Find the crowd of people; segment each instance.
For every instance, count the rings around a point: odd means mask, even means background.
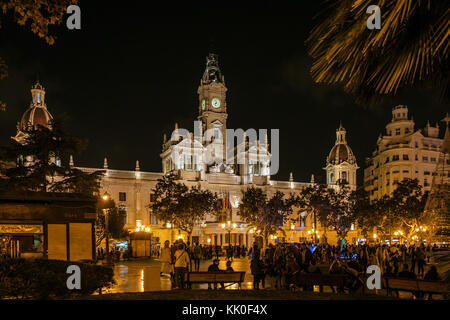
[[[425,274],[425,265],[430,263],[431,254],[434,248],[429,245],[408,246],[400,245],[351,245],[337,246],[326,244],[303,243],[299,244],[271,244],[264,250],[255,245],[249,248],[242,246],[230,246],[225,249],[226,270],[219,270],[219,259],[223,248],[216,246],[204,246],[196,244],[191,245],[178,241],[171,246],[167,240],[160,252],[161,270],[161,277],[165,274],[170,275],[173,279],[174,288],[185,288],[184,280],[186,271],[200,271],[200,261],[213,259],[213,263],[209,266],[208,271],[214,271],[233,272],[232,264],[233,258],[249,257],[254,289],[267,288],[267,283],[271,289],[288,289],[295,284],[295,275],[299,273],[322,273],[325,267],[330,274],[347,274],[354,285],[358,284],[358,277],[364,274],[369,265],[378,265],[384,276],[391,276],[409,278],[418,278],[430,280],[440,280],[435,266],[431,266]]]

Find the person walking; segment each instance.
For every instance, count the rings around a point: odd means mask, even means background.
[[[167,240],[164,242],[164,246],[161,250],[160,259],[161,264],[160,277],[164,274],[172,274],[171,259],[171,255],[170,242],[171,241]]]
[[[178,244],[178,249],[175,253],[175,273],[176,287],[180,289],[184,289],[185,274],[189,266],[190,262],[189,255],[185,248],[184,244]]]

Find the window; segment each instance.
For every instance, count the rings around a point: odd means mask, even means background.
[[[150,193],[150,202],[155,202],[156,200],[156,195],[154,193]]]
[[[409,170],[403,170],[403,173],[409,173]]]
[[[419,146],[417,140],[415,143],[415,147],[418,148]]]
[[[425,187],[429,186],[428,180],[426,179],[424,179],[424,185]]]
[[[154,225],[158,224],[158,221],[155,214],[154,215],[153,210],[150,209],[149,212],[149,220],[150,224]]]
[[[395,155],[392,157],[392,161],[398,161],[399,159],[399,155]]]
[[[436,158],[432,157],[430,158],[431,162],[436,162]]]
[[[408,134],[410,132],[409,128],[406,128],[405,130],[405,134]]]
[[[418,161],[418,155],[416,153],[415,158],[415,160]]]
[[[409,156],[407,154],[403,154],[403,160],[409,160]]]
[[[126,201],[126,192],[119,192],[119,201]]]
[[[396,128],[396,135],[400,135],[400,128]]]
[[[389,157],[387,157],[385,161],[385,163],[388,163],[389,161]]]
[[[428,162],[428,157],[427,156],[423,156],[423,160],[424,162]]]
[[[342,179],[343,181],[347,181],[347,173],[348,172],[344,171],[342,173]]]
[[[424,171],[424,175],[430,175],[430,172],[428,171]]]
[[[118,209],[119,215],[123,217],[125,226],[127,223],[128,225],[128,211],[127,207],[122,205],[123,206],[119,206]]]

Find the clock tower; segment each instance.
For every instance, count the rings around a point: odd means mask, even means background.
[[[198,88],[199,102],[199,113],[198,120],[202,122],[202,133],[207,130],[220,131],[223,145],[223,157],[225,160],[226,148],[226,124],[227,114],[226,93],[227,89],[225,85],[224,78],[221,73],[218,63],[218,55],[210,53],[206,58],[206,68]],[[205,146],[209,144],[212,139],[210,138],[204,141]],[[215,138],[217,143],[217,138]]]

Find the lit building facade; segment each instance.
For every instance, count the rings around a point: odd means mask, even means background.
[[[143,226],[150,227],[152,238],[161,244],[168,239],[171,243],[180,238],[187,240],[186,235],[164,221],[159,221],[149,207],[154,199],[153,191],[159,179],[169,173],[174,173],[178,178],[178,182],[191,186],[197,186],[217,194],[223,203],[223,210],[218,216],[209,216],[195,227],[192,236],[192,241],[202,244],[222,245],[226,244],[252,246],[255,240],[262,244],[262,239],[252,226],[247,225],[238,215],[238,208],[243,191],[252,186],[260,188],[270,196],[279,190],[288,196],[290,193],[299,194],[303,188],[314,185],[314,177],[308,182],[296,182],[291,172],[289,181],[280,181],[272,180],[270,174],[271,155],[267,135],[253,141],[251,130],[244,132],[242,139],[237,138],[237,144],[231,157],[226,147],[228,114],[226,97],[227,89],[216,55],[210,54],[207,58],[206,68],[198,88],[198,114],[193,133],[174,126],[174,131],[170,137],[164,134],[161,154],[162,172],[141,172],[138,160],[133,170],[116,170],[109,168],[107,158],[99,168],[78,167],[71,156],[70,165],[86,172],[105,170],[101,183],[101,194],[107,192],[115,202],[120,210],[126,212],[125,228],[131,231]],[[332,187],[336,187],[339,182],[347,182],[351,188],[356,188],[356,160],[346,140],[346,131],[341,125],[336,131],[336,141],[326,161],[327,182]],[[312,239],[313,216],[308,212],[296,207],[294,215],[298,220],[294,223],[287,223],[270,241],[298,242]],[[328,242],[335,243],[338,239],[336,233],[331,229],[326,231]],[[352,228],[347,237],[350,242],[355,242],[358,236],[358,231]],[[42,117],[23,119],[28,125],[35,125]],[[318,225],[319,237],[324,230]],[[42,87],[41,98],[46,95]],[[47,124],[52,117],[48,114]],[[17,129],[20,137],[21,126]],[[32,89],[33,102],[35,96]]]
[[[370,194],[371,200],[375,199],[379,199],[385,195],[389,195],[394,191],[396,184],[406,178],[417,179],[425,192],[430,190],[433,177],[439,158],[443,140],[439,138],[439,125],[431,126],[429,121],[424,129],[415,130],[415,124],[412,118],[409,118],[407,106],[401,105],[392,108],[392,121],[386,125],[386,135],[382,135],[378,138],[376,148],[373,152],[372,157],[366,159],[366,167],[364,170],[364,187]]]

